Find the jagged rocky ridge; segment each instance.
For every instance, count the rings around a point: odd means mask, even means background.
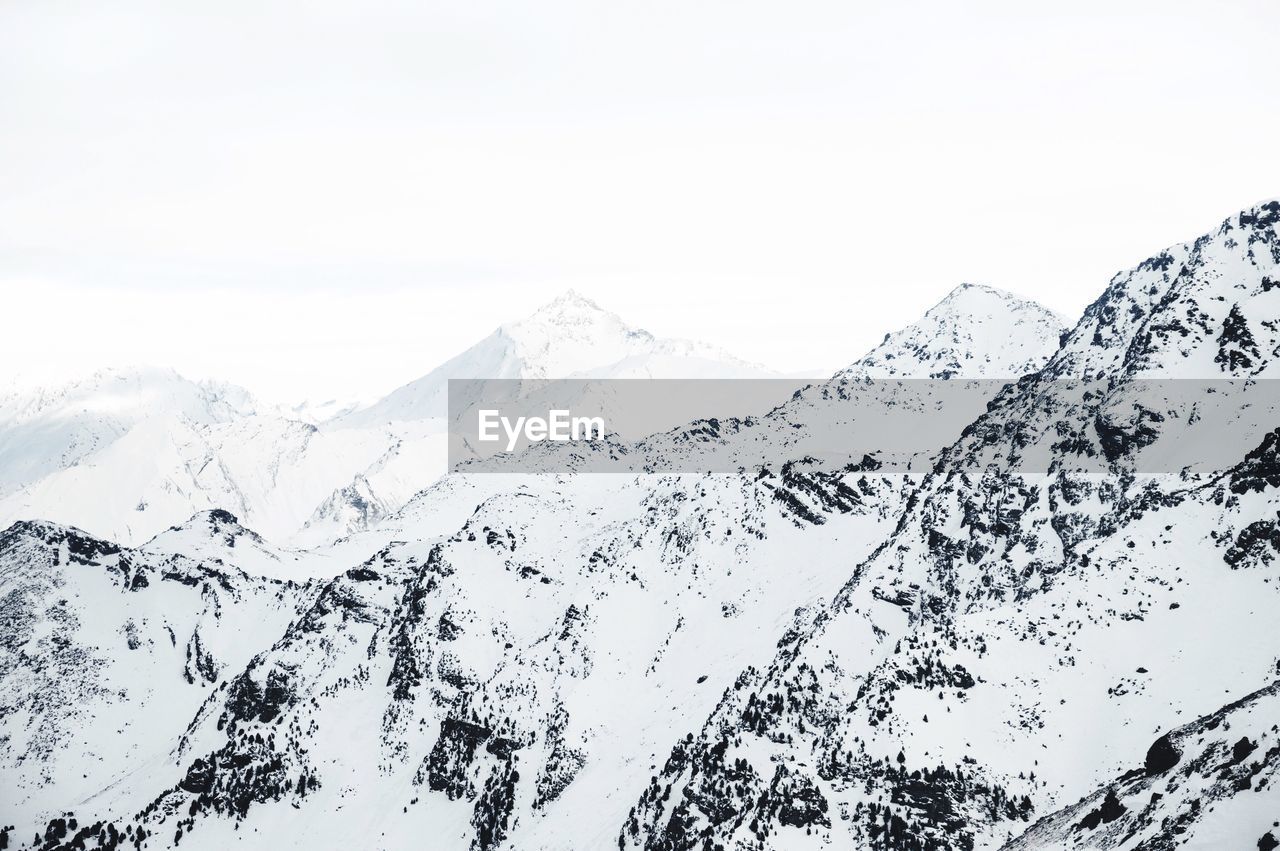
[[[888,540],[856,568],[832,604],[783,636],[772,661],[746,670],[699,731],[675,749],[634,808],[618,842],[653,849],[841,846],[926,849],[990,847],[1021,833],[1036,813],[1097,786],[1184,714],[1199,715],[1275,676],[1277,649],[1265,636],[1277,602],[1270,529],[1277,512],[1268,469],[1274,461],[1274,436],[1266,437],[1231,470],[1203,478],[1135,476],[1130,461],[1160,441],[1163,424],[1188,417],[1201,399],[1179,397],[1183,410],[1136,409],[1135,382],[1146,376],[1266,375],[1279,343],[1270,300],[1280,254],[1280,205],[1271,203],[1232,217],[1211,235],[1162,253],[1114,279],[1044,368],[1009,387],[940,459]],[[784,769],[813,790],[815,818],[799,828],[754,790]],[[1053,463],[1047,476],[1021,476],[1015,466],[1022,453],[1047,446]],[[1069,377],[1102,380],[1106,391],[1082,399],[1063,382]],[[1106,460],[1110,476],[1074,473],[1081,457]],[[1199,823],[1190,817],[1180,830],[1193,836]]]

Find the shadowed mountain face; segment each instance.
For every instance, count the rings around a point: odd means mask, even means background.
[[[872,465],[830,471],[780,451],[777,463],[722,476],[446,476],[393,508],[368,478],[324,510],[360,521],[357,534],[307,554],[277,548],[228,511],[209,510],[133,549],[50,523],[18,523],[0,537],[0,614],[8,626],[0,660],[0,764],[12,790],[0,802],[10,844],[45,848],[156,847],[408,848],[509,849],[874,849],[1081,848],[1266,847],[1280,803],[1274,784],[1278,512],[1275,434],[1264,434],[1222,470],[1153,477],[1134,468],[1209,403],[1191,392],[1156,400],[1140,384],[1150,378],[1269,377],[1280,346],[1270,299],[1280,264],[1279,204],[1235,215],[1210,235],[1162,253],[1116,278],[1071,331],[1039,307],[987,288],[963,287],[828,383],[818,383],[757,423],[686,429],[728,446],[763,432],[795,432],[848,403],[839,386],[874,376],[1010,379],[922,477],[883,475]],[[551,311],[566,340],[601,319],[573,296]],[[1050,456],[1046,475],[1019,475],[1010,462],[1033,450]],[[623,335],[618,362],[669,350]],[[1063,379],[1099,380],[1105,391],[1081,397]]]

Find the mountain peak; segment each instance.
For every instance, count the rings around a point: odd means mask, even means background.
[[[174,526],[156,536],[155,540],[172,533],[191,534],[204,538],[224,541],[230,546],[234,546],[235,539],[245,536],[256,542],[261,542],[260,536],[242,525],[237,516],[224,509],[215,508],[200,511],[184,522]]]
[[[597,336],[640,336],[651,338],[648,332],[632,327],[616,314],[603,308],[598,304],[575,290],[569,289],[541,307],[525,318],[502,326],[499,331],[515,338],[532,336],[537,338],[547,329],[555,329],[557,335],[568,329],[576,336],[581,337],[585,334]]]
[[[915,322],[896,332],[887,334],[881,344],[840,375],[846,377],[962,378],[1017,377],[1043,366],[1057,349],[1066,324],[1060,316],[1037,303],[985,284],[961,283]]]
[[[949,299],[970,290],[984,291],[990,293],[1002,295],[1011,295],[1006,291],[983,284],[968,282],[962,282],[953,289],[944,300]]]
[[[405,385],[370,406],[344,415],[334,421],[346,427],[443,417],[447,410],[447,379],[454,378],[523,379],[577,378],[667,378],[760,377],[773,374],[763,366],[742,360],[717,347],[690,340],[660,337],[630,324],[574,289],[568,289],[523,319],[502,325],[492,334],[419,379]]]
[[[586,310],[607,313],[594,301],[573,288],[569,288],[559,295],[539,308],[535,313],[554,312],[566,310]]]
[[[1061,325],[1067,324],[1065,319],[1037,302],[1024,298],[1006,290],[983,284],[966,282],[958,285],[925,313],[926,317],[942,310],[958,310],[965,315],[979,318],[983,309],[1023,311],[1049,319]]]
[[[297,554],[270,545],[257,533],[243,525],[235,515],[224,509],[216,508],[197,512],[189,520],[169,528],[141,546],[138,551],[166,557],[180,555],[196,561],[212,564],[231,564],[250,574],[286,579],[300,578]]]
[[[938,302],[938,305],[974,298],[991,297],[1008,300],[1018,300],[1017,296],[1007,291],[984,284],[968,282],[962,282],[956,286]]]

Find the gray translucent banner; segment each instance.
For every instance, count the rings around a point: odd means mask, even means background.
[[[925,473],[942,459],[1029,474],[1056,472],[1213,475],[1236,466],[1280,424],[1280,382],[1274,380],[1148,379],[1120,381],[1024,380],[838,379],[822,382],[781,379],[664,379],[450,380],[448,390],[449,468],[461,473],[740,473],[805,459],[821,469],[854,468],[886,474]]]

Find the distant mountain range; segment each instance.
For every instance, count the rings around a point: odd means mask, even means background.
[[[448,378],[647,377],[722,378],[763,377],[775,374],[702,343],[653,337],[571,290],[521,321],[504,326],[465,352],[369,406],[352,411],[331,405],[336,415],[319,420],[323,407],[281,411],[257,403],[244,388],[188,381],[170,370],[101,371],[82,382],[0,398],[0,522],[36,517],[66,523],[124,543],[137,544],[202,510],[230,509],[274,540],[312,546],[366,528],[397,508],[444,472],[444,421]]]

